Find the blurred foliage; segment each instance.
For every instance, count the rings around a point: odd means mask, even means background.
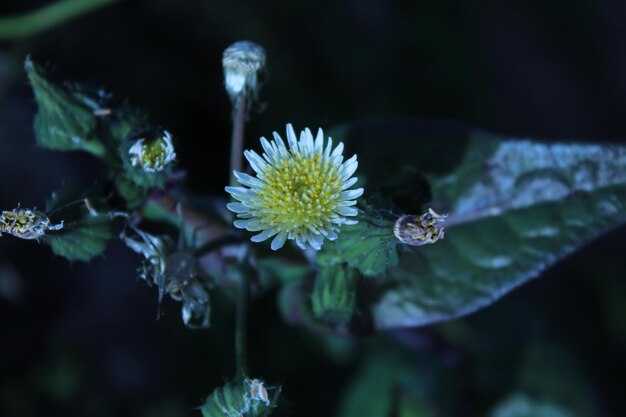
[[[145,211],[151,219],[178,226],[179,242],[176,246],[168,236],[157,237],[128,224],[136,236],[124,232],[120,235],[127,246],[144,257],[139,278],[158,287],[160,304],[165,293],[181,303],[184,324],[191,328],[208,328],[210,312],[209,291],[213,284],[232,289],[258,273],[257,289],[266,290],[281,285],[282,312],[289,323],[304,324],[314,331],[361,332],[420,326],[461,316],[492,303],[567,254],[625,220],[623,202],[626,197],[626,149],[616,145],[555,144],[507,139],[455,124],[396,119],[389,122],[371,122],[344,126],[337,132],[360,158],[360,180],[369,192],[360,205],[359,224],[343,227],[339,240],[328,243],[323,251],[305,258],[290,250],[278,252],[254,251],[209,219],[176,205],[178,225],[167,209]],[[55,254],[70,260],[88,260],[104,252],[114,218],[137,216],[152,188],[164,188],[172,168],[156,172],[145,171],[129,162],[129,150],[139,137],[160,137],[162,130],[147,127],[144,114],[125,106],[111,109],[102,107],[105,94],[78,87],[59,87],[49,82],[29,59],[25,65],[40,108],[34,128],[40,145],[55,150],[84,150],[103,160],[111,170],[102,189],[79,191],[68,188],[54,193],[45,210],[51,217],[65,221],[63,229],[45,234]],[[433,416],[452,412],[436,401],[438,394],[412,390],[429,374],[404,363],[394,364],[395,357],[364,359],[365,370],[347,398],[343,415],[380,415]],[[247,416],[268,415],[276,404],[278,389],[271,404],[247,379],[239,379],[214,390],[201,409],[205,416]],[[432,208],[450,213],[445,222],[448,238],[420,248],[409,247],[396,238],[395,218],[409,210],[427,211]],[[554,401],[566,401],[560,393],[549,391],[562,381],[549,379],[563,372],[542,367],[538,377],[533,357],[521,367],[520,392],[555,396]],[[495,416],[510,413],[559,413],[547,406],[522,401],[524,397],[514,396],[495,409]],[[196,246],[195,230],[190,239],[185,230],[206,227],[211,231],[201,246]],[[434,166],[426,163],[447,149],[456,150]],[[594,406],[584,402],[570,406],[586,415]],[[446,386],[440,368],[433,371],[440,387]],[[123,211],[114,211],[109,202],[118,203]],[[307,263],[317,272],[314,276],[306,272]],[[376,143],[385,134],[385,147]],[[374,391],[382,392],[383,399],[373,396]],[[573,385],[563,392],[570,393],[578,387]],[[370,406],[364,398],[376,398]]]

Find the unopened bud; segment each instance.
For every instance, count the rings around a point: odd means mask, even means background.
[[[265,68],[266,55],[263,47],[255,43],[248,41],[238,41],[231,45],[224,51],[222,61],[224,71],[225,83],[226,89],[233,104],[235,104],[242,95],[250,95],[253,99],[257,98],[260,85],[258,78],[259,74]]]
[[[146,172],[157,172],[161,171],[176,158],[172,142],[171,135],[168,131],[164,131],[163,136],[155,139],[147,140],[143,138],[138,139],[129,150],[130,160],[132,167],[139,167]]]
[[[332,324],[345,325],[349,322],[355,310],[356,304],[356,289],[357,277],[355,271],[347,266],[342,264],[334,264],[322,268],[316,277],[311,299],[313,314],[318,319]]]
[[[403,215],[395,222],[394,229],[394,236],[403,243],[415,246],[420,246],[434,243],[444,237],[444,228],[439,225],[445,221],[447,215],[441,215],[430,209],[428,212],[422,215]]]

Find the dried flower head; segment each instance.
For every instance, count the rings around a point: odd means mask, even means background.
[[[250,93],[255,100],[260,87],[258,79],[259,73],[264,69],[266,56],[264,48],[257,44],[249,41],[238,41],[231,45],[224,51],[222,61],[225,80],[225,86],[230,98],[234,104],[240,96]]]
[[[207,280],[201,270],[193,251],[184,247],[180,239],[178,248],[168,236],[155,236],[129,225],[130,233],[124,229],[119,236],[130,249],[143,256],[144,260],[138,276],[150,285],[156,285],[158,289],[158,301],[159,307],[166,293],[173,299],[182,303],[181,312],[184,324],[190,328],[208,328],[210,324],[210,309],[209,288]],[[157,318],[160,318],[160,309],[157,313]]]
[[[275,235],[270,247],[274,250],[280,249],[288,238],[294,240],[302,250],[309,247],[319,251],[325,239],[333,240],[337,239],[338,225],[358,223],[346,217],[356,216],[355,199],[363,194],[363,188],[349,190],[357,181],[357,177],[352,177],[358,166],[356,155],[344,162],[342,153],[344,147],[341,142],[333,149],[331,137],[325,144],[323,131],[319,129],[315,139],[308,128],[302,131],[298,140],[292,126],[287,124],[288,149],[276,131],[272,142],[261,137],[261,143],[265,152],[262,157],[252,150],[243,152],[257,176],[253,177],[244,173],[234,172],[236,178],[244,187],[226,187],[226,191],[240,202],[227,204],[229,209],[238,214],[239,219],[233,223],[238,228],[261,232],[250,239],[255,242],[261,242]]]
[[[56,225],[52,225],[49,219],[44,213],[28,209],[23,209],[19,208],[8,211],[2,211],[0,218],[0,237],[3,232],[24,239],[37,239],[45,235],[46,231],[55,231],[63,228],[63,222]]]
[[[143,138],[138,139],[129,150],[130,160],[133,167],[139,167],[146,172],[157,172],[161,171],[176,158],[171,135],[167,130],[162,136],[152,140],[147,140]]]
[[[246,381],[249,386],[249,396],[250,400],[255,401],[259,401],[263,402],[267,406],[269,406],[270,402],[267,390],[262,380],[255,379],[249,380],[248,378]]]
[[[439,225],[445,221],[447,215],[441,215],[429,208],[428,212],[422,215],[404,215],[398,218],[394,226],[394,235],[402,242],[414,246],[420,246],[433,243],[444,237],[444,228]]]

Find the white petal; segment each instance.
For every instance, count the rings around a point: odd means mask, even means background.
[[[246,229],[253,232],[264,230],[268,227],[265,223],[259,221],[259,220],[252,218],[254,219],[250,219]]]
[[[287,236],[287,233],[283,231],[278,234],[273,240],[271,244],[271,249],[273,250],[277,250],[281,248],[284,244],[286,240]]]
[[[229,193],[235,198],[241,201],[247,200],[256,195],[256,193],[247,188],[241,187],[235,187],[227,186],[229,187],[225,187],[225,191]]]
[[[140,157],[143,145],[144,139],[142,138],[143,139],[138,139],[129,150],[129,154],[134,154]]]
[[[308,223],[304,225],[306,226],[305,227],[310,230],[313,234],[318,235],[321,233],[315,226],[309,223]]]
[[[291,124],[287,124],[287,140],[290,148],[294,150],[299,150],[298,145],[297,138],[294,130],[292,125]]]
[[[357,177],[353,177],[342,183],[341,189],[342,191],[347,189],[354,185],[357,181],[358,179]]]
[[[336,158],[334,157],[342,156],[343,150],[344,150],[344,146],[343,142],[339,142],[337,146],[333,151],[331,155],[331,158]]]
[[[264,172],[267,165],[267,162],[254,151],[244,151],[244,155],[249,162],[254,171],[259,174]]]
[[[306,152],[307,155],[311,155],[314,151],[314,147],[313,138],[312,134],[309,128],[305,128],[305,129],[301,134],[300,144],[304,144],[304,145]]]
[[[249,212],[249,208],[245,205],[240,203],[227,203],[227,208],[231,211],[235,213],[245,213]]]
[[[269,159],[272,160],[274,156],[274,150],[269,142],[265,137],[261,137],[260,140],[262,146]]]
[[[329,137],[328,140],[326,147],[324,151],[324,160],[329,160],[330,158],[332,147],[332,138]]]
[[[278,231],[273,229],[268,229],[257,235],[253,236],[250,240],[254,242],[261,242],[266,240],[278,233]]]
[[[323,150],[323,141],[324,139],[323,130],[320,128],[317,133],[315,140],[315,144],[314,145],[316,154],[317,153],[321,153]]]
[[[310,236],[308,242],[314,250],[320,250],[324,240],[324,237],[320,235],[312,235],[314,236]]]
[[[233,223],[236,228],[242,229],[246,229],[248,225],[251,220],[235,220]]]
[[[352,190],[344,191],[340,194],[340,198],[343,200],[353,200],[361,196],[364,192],[363,188],[359,188]]]
[[[249,189],[244,187],[240,187],[226,186],[225,189],[225,191],[231,194],[245,194],[249,192],[251,190]]]
[[[257,178],[251,176],[247,174],[235,171],[233,171],[233,173],[236,178],[241,184],[246,185],[250,187],[262,187],[266,184],[265,183]]]
[[[356,209],[349,207],[344,207],[340,206],[337,210],[338,214],[342,215],[343,216],[354,216],[358,214],[358,212]]]
[[[326,230],[321,230],[322,234],[328,239],[332,241],[337,239],[338,236],[336,232],[331,229],[324,229]]]
[[[301,235],[296,235],[295,240],[296,240],[296,244],[301,248],[299,249],[305,250],[307,247],[304,241],[303,240]]]
[[[346,181],[347,180],[353,175],[356,170],[358,166],[357,156],[355,154],[354,156],[345,162],[342,167],[341,177],[342,181]]]
[[[357,204],[357,201],[355,200],[349,200],[347,201],[341,201],[343,202],[339,203],[339,206],[353,206]]]
[[[273,134],[274,140],[277,145],[279,151],[286,150],[286,147],[284,142],[280,135],[276,132],[273,132]]]
[[[358,224],[358,221],[350,219],[343,217],[339,217],[337,218],[331,219],[331,222],[340,225],[353,225]]]

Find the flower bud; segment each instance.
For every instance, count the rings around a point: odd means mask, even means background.
[[[224,51],[222,61],[224,71],[225,83],[225,87],[233,104],[237,103],[240,96],[250,94],[253,99],[257,98],[260,85],[258,78],[259,73],[264,70],[266,57],[264,48],[257,44],[249,41],[238,41],[231,45]]]
[[[130,162],[133,167],[139,167],[146,172],[161,172],[170,163],[176,158],[171,138],[171,134],[165,130],[163,136],[150,140],[143,138],[138,139],[129,150]]]
[[[278,401],[281,391],[281,387],[266,387],[261,379],[250,379],[246,378],[242,381],[228,383],[215,389],[200,408],[203,417],[238,417],[242,416],[249,417],[255,417],[268,416]],[[272,391],[272,398],[270,398],[268,391]]]
[[[354,269],[348,267],[341,264],[335,264],[322,268],[316,277],[313,291],[311,299],[314,316],[319,319],[333,324],[344,325],[349,322],[355,310],[356,300],[356,275]]]

